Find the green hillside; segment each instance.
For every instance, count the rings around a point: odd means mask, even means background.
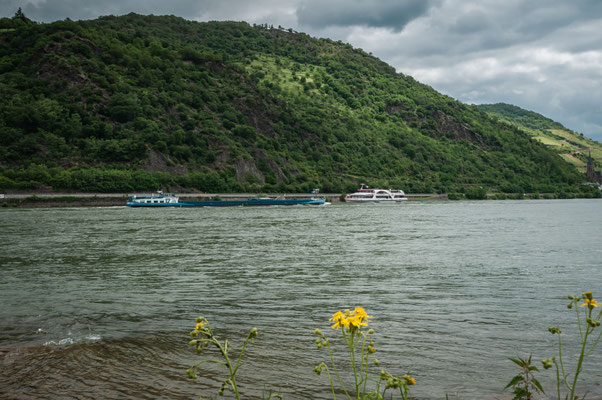
[[[484,112],[436,92],[361,50],[340,42],[314,38],[291,30],[233,22],[196,23],[173,17],[131,15],[76,22],[68,20],[45,24],[34,23],[21,15],[0,20],[0,189],[50,187],[54,189],[117,192],[158,189],[192,189],[209,192],[307,192],[316,186],[327,192],[349,192],[363,182],[373,186],[398,187],[410,192],[459,192],[477,186],[504,192],[576,192],[583,179],[577,170],[544,145],[517,128],[495,121]]]
[[[536,139],[551,148],[567,161],[576,167],[584,174],[590,153],[599,172],[602,165],[602,144],[596,141],[583,136],[566,128],[561,124],[534,112],[526,110],[516,106],[502,103],[492,104],[476,105],[477,108],[500,120],[513,125],[523,130]]]

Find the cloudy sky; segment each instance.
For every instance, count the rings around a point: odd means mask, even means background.
[[[505,102],[538,112],[562,123],[567,127],[602,142],[602,0],[306,0],[0,0],[0,16],[12,16],[19,6],[29,18],[43,23],[61,19],[92,19],[102,15],[121,15],[131,12],[160,15],[171,14],[198,21],[219,20],[243,20],[251,23],[280,25],[315,36],[342,40],[373,54],[403,72],[447,95],[467,103],[488,103]]]

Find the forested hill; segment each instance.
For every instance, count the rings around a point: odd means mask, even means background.
[[[591,155],[598,171],[602,165],[602,144],[573,131],[565,127],[561,124],[542,115],[513,105],[503,103],[487,104],[475,106],[500,120],[513,125],[523,130],[536,139],[551,148],[567,161],[574,165],[585,174],[588,159]]]
[[[306,192],[316,187],[328,192],[349,192],[363,182],[375,186],[402,188],[410,192],[449,192],[477,186],[508,192],[543,192],[574,191],[582,178],[574,167],[516,127],[494,120],[484,112],[444,96],[359,49],[343,43],[278,28],[234,22],[197,23],[174,17],[130,15],[75,22],[68,20],[46,24],[34,23],[21,14],[0,21],[0,189],[50,187],[57,190],[126,191],[158,189],[195,189],[208,192],[248,191],[253,192]]]

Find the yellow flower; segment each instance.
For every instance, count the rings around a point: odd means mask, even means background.
[[[366,316],[366,314],[365,310],[361,307],[356,307],[353,312],[355,314],[362,315]]]
[[[359,317],[361,321],[365,321],[369,318],[372,318],[372,316],[369,316],[362,307],[356,307],[353,313],[358,317]]]
[[[358,328],[361,326],[367,326],[367,319],[373,317],[367,315],[365,311],[362,307],[356,307],[353,311],[347,310],[343,312],[339,311],[334,314],[330,320],[335,323],[331,327],[338,330],[341,327],[351,327]]]
[[[416,384],[416,380],[408,375],[405,375],[402,377],[405,383],[405,385],[414,385]]]
[[[341,311],[337,311],[331,318],[330,321],[334,321],[344,317],[344,315]]]
[[[584,303],[579,306],[582,307],[587,305],[590,308],[598,307],[598,305],[595,299],[592,299],[586,298]]]
[[[361,307],[356,307],[354,311],[354,314],[364,320],[368,318],[372,318],[372,316],[368,316],[364,309]]]
[[[354,315],[348,318],[348,320],[349,324],[354,327],[357,328],[358,328],[361,326],[367,326],[367,324],[362,318],[357,315]]]
[[[199,330],[200,329],[205,325],[207,324],[206,321],[202,321],[198,323],[197,322],[197,326],[196,324],[195,330]]]
[[[349,324],[344,314],[339,311],[334,314],[330,320],[334,322],[332,326],[332,328],[337,330],[342,326],[348,326]]]

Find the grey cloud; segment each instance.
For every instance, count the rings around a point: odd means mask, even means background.
[[[437,9],[429,15],[428,24],[419,34],[404,39],[415,45],[410,48],[411,54],[418,55],[424,54],[430,48],[449,54],[462,53],[466,55],[484,50],[500,49],[529,42],[533,43],[561,31],[567,34],[564,38],[560,35],[556,35],[557,39],[553,46],[577,46],[584,41],[596,40],[600,38],[599,32],[590,32],[590,37],[571,41],[570,37],[586,23],[602,19],[602,1],[531,0],[525,1],[500,2],[496,0],[486,0],[478,2],[470,2],[454,0],[447,0]]]
[[[297,11],[298,22],[303,26],[317,27],[340,26],[361,26],[389,28],[399,32],[411,21],[426,14],[433,5],[434,1],[422,0],[385,0],[376,2],[363,0],[338,0],[326,1],[318,0],[303,0]]]
[[[493,10],[505,28],[514,32],[522,36],[523,40],[531,40],[548,35],[567,27],[576,27],[586,22],[602,18],[602,1],[596,0],[580,0],[576,1],[556,0],[530,0],[528,1],[522,1],[511,7],[502,7],[498,10]]]
[[[116,0],[105,0],[101,1],[95,0],[9,0],[0,6],[0,14],[6,16],[12,16],[19,6],[27,16],[35,21],[48,22],[69,18],[75,20],[96,18],[103,15],[121,15],[133,12],[143,14],[188,16],[194,10],[199,8],[199,2],[192,0],[163,1],[159,0],[132,0],[128,1]]]
[[[195,2],[203,5],[198,7],[199,11],[197,16],[190,15],[186,18],[202,21],[215,20],[228,20],[245,21],[249,23],[268,23],[276,26],[281,25],[287,28],[296,28],[296,18],[295,13],[298,0],[256,0],[252,1],[230,0],[204,0]]]
[[[458,16],[452,26],[452,30],[456,33],[465,34],[472,33],[480,31],[484,31],[492,25],[485,13],[481,10],[472,10],[462,15]]]
[[[165,15],[175,15],[191,20],[205,21],[210,20],[243,20],[249,22],[281,24],[292,26],[296,20],[295,11],[299,0],[256,0],[252,2],[237,0],[95,0],[0,0],[0,16],[11,17],[20,6],[26,15],[32,19],[41,22],[48,22],[70,18],[74,20],[85,19],[92,19],[105,15],[122,15],[132,12],[142,14]]]
[[[547,5],[537,8],[527,10],[522,14],[517,14],[508,16],[508,26],[515,31],[521,33],[529,38],[544,35],[559,29],[570,24],[574,21],[586,17],[579,15],[579,10],[574,7],[569,3],[558,5],[556,7]]]

